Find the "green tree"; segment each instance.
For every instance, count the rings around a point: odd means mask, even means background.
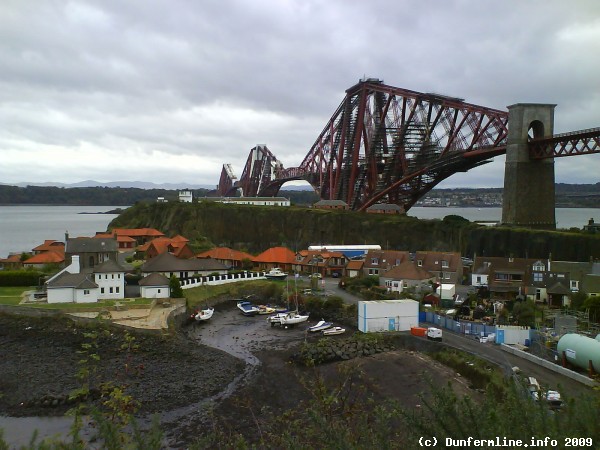
[[[516,302],[513,308],[513,315],[518,325],[525,326],[535,326],[535,305],[533,300],[526,300],[521,302]]]
[[[184,297],[183,290],[180,283],[178,278],[174,275],[172,275],[170,279],[169,288],[170,286],[170,297],[173,298],[182,298]]]
[[[597,322],[600,317],[600,297],[596,296],[590,296],[584,301],[583,305],[583,309],[589,309],[589,317],[591,321]]]
[[[588,297],[586,293],[582,291],[577,291],[579,292],[574,293],[571,298],[571,308],[575,310],[579,310],[582,309],[584,304]]]

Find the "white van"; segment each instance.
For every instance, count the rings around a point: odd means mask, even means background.
[[[442,339],[442,330],[438,328],[433,327],[429,327],[427,330],[427,338],[431,340],[437,340],[441,341]]]

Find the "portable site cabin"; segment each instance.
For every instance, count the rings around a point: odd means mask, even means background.
[[[377,301],[359,301],[358,306],[358,329],[362,332],[403,331],[408,331],[413,327],[417,327],[419,323],[419,302],[412,300],[381,300]]]

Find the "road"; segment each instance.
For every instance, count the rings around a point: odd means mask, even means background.
[[[502,367],[508,375],[513,367],[519,367],[524,376],[534,376],[541,385],[561,392],[564,396],[573,397],[589,394],[590,388],[578,382],[524,359],[501,350],[499,346],[491,343],[481,343],[473,337],[467,336],[444,329],[444,343],[450,346],[478,356]],[[338,287],[339,279],[325,278],[322,283],[327,294],[339,296],[347,303],[357,304],[362,299]]]

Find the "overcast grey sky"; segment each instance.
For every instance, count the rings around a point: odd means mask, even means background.
[[[0,16],[0,183],[55,181],[70,183],[88,179],[103,181],[139,180],[160,183],[217,184],[223,162],[231,163],[239,177],[251,147],[265,143],[287,168],[299,164],[343,98],[346,89],[365,76],[383,79],[386,84],[424,92],[435,92],[463,98],[468,102],[500,109],[517,102],[556,103],[555,133],[600,126],[600,0],[507,0],[501,1],[462,0],[416,1],[400,0],[322,0],[119,1],[2,0]],[[557,182],[592,183],[599,182],[600,154],[556,160]],[[505,160],[497,157],[494,163],[447,179],[441,187],[501,187]]]

